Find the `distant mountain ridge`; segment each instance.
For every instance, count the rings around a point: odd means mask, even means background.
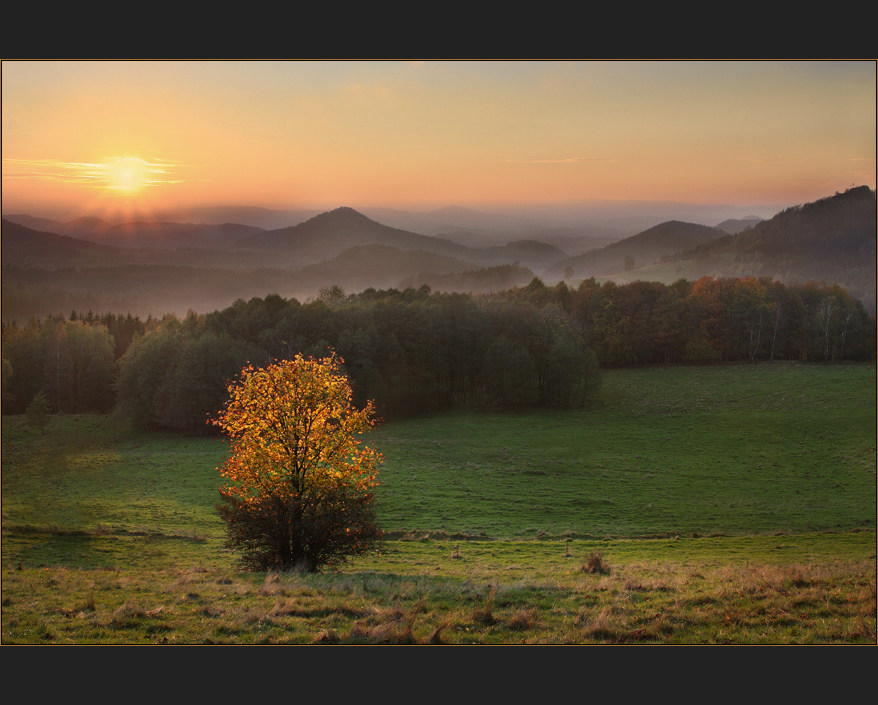
[[[233,249],[273,252],[294,258],[300,266],[332,259],[351,247],[367,245],[384,245],[405,250],[423,250],[451,257],[466,257],[472,250],[445,239],[422,235],[380,224],[350,207],[341,207],[334,210],[320,214],[300,224],[286,228],[259,233],[242,238],[232,245]]]
[[[630,258],[627,268],[633,269],[652,262],[664,255],[710,241],[725,234],[718,229],[707,226],[677,221],[669,221],[655,226],[635,235],[623,239],[599,249],[593,250],[578,256],[565,259],[558,262],[546,271],[546,278],[571,278],[564,274],[573,271],[573,277],[582,278],[605,275],[621,272],[626,269],[626,258]]]
[[[3,214],[2,220],[21,225],[37,232],[50,232],[56,234],[67,234],[65,225],[63,222],[47,218],[37,217],[26,214]],[[110,225],[98,219],[93,219],[99,222],[101,227]]]
[[[113,249],[96,243],[52,232],[35,230],[24,225],[2,218],[2,256],[4,265],[14,264],[18,266],[66,266],[73,260],[82,256],[93,256],[97,253],[110,251]]]
[[[216,225],[166,222],[127,222],[92,233],[88,239],[105,244],[152,249],[206,248],[225,248],[243,237],[264,231],[256,227],[230,223]]]
[[[727,219],[715,226],[720,230],[733,235],[750,228],[763,221],[763,219],[757,216],[749,216],[742,219]]]
[[[40,232],[50,232],[100,244],[118,247],[154,249],[205,248],[225,248],[235,241],[263,230],[254,226],[231,223],[215,224],[204,224],[156,221],[152,220],[112,224],[95,217],[83,217],[64,222],[24,215],[12,215],[3,218]]]
[[[670,283],[678,278],[768,276],[789,283],[821,280],[842,285],[875,312],[875,192],[864,186],[805,205],[789,208],[732,236],[719,228],[678,220],[668,220],[638,233],[575,256],[540,238],[513,238],[492,246],[471,247],[442,237],[429,236],[382,224],[347,206],[316,214],[300,223],[271,231],[229,223],[207,224],[160,222],[112,224],[92,217],[63,223],[19,214],[2,220],[4,316],[15,308],[42,315],[82,308],[81,300],[96,308],[98,299],[81,299],[86,293],[100,295],[102,301],[132,301],[149,289],[151,300],[170,306],[171,292],[190,292],[173,310],[184,313],[191,305],[225,307],[239,295],[279,294],[304,299],[316,295],[320,287],[337,284],[352,294],[359,287],[393,287],[427,283],[443,290],[484,291],[515,285],[531,272],[549,284],[595,276],[631,282],[639,278]],[[555,234],[564,247],[588,241]],[[720,223],[732,229],[751,218]],[[61,277],[61,269],[76,271],[76,276]],[[47,287],[55,288],[51,305],[48,301]],[[136,291],[131,287],[135,280],[143,282]],[[70,234],[88,232],[88,239]]]
[[[263,230],[272,230],[296,225],[320,213],[320,210],[310,209],[298,209],[282,210],[251,206],[202,206],[163,211],[156,214],[155,219],[163,221],[176,222],[192,222],[217,225],[227,223],[239,223],[244,225],[253,226]]]
[[[258,266],[294,270],[335,260],[348,250],[374,245],[387,247],[397,251],[421,251],[459,261],[461,270],[518,262],[542,270],[567,254],[551,244],[530,240],[520,240],[490,247],[472,248],[441,238],[422,235],[383,225],[346,206],[315,216],[298,225],[271,231],[234,224],[213,225],[148,221],[111,224],[96,218],[79,218],[65,223],[22,215],[12,217],[35,234],[31,240],[20,236],[15,248],[9,251],[6,263],[60,266],[69,259],[74,266],[90,266],[86,258],[73,262],[75,252],[83,253],[85,246],[71,247],[70,242],[55,253],[40,246],[37,232],[75,238],[82,243],[103,244],[109,248],[101,261],[90,264],[118,266],[130,263],[172,265],[176,255],[185,259],[179,263],[185,266],[199,266],[199,256],[206,266]],[[419,272],[409,271],[400,275],[406,278]]]

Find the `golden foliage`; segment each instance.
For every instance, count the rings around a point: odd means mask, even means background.
[[[238,382],[229,385],[230,399],[214,423],[232,439],[230,456],[218,469],[227,482],[219,491],[225,503],[217,507],[229,526],[229,546],[243,550],[245,564],[260,570],[302,568],[310,570],[368,550],[380,536],[371,507],[378,466],[384,458],[373,447],[361,442],[361,435],[374,427],[372,402],[360,411],[352,406],[350,384],[339,370],[340,358],[307,359],[298,354],[294,359],[278,362],[263,368],[245,367]]]
[[[377,467],[383,459],[375,449],[360,443],[359,436],[374,426],[372,402],[360,411],[351,406],[351,387],[345,376],[339,373],[340,359],[334,356],[318,360],[306,359],[298,354],[294,359],[279,362],[263,368],[246,367],[242,372],[240,382],[229,385],[231,398],[215,423],[232,439],[231,457],[218,469],[231,482],[223,489],[245,501],[267,496],[284,497],[303,497],[319,492],[324,487],[343,485],[356,492],[365,492],[377,485]]]

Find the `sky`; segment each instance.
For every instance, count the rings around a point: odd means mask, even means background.
[[[95,62],[3,61],[2,68],[2,212],[106,215],[201,205],[253,205],[275,208],[387,207],[416,210],[455,206],[489,209],[537,204],[571,204],[595,199],[791,205],[815,200],[857,185],[876,187],[876,62]]]

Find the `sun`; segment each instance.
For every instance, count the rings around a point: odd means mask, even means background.
[[[171,178],[171,169],[177,165],[164,160],[149,160],[134,156],[118,156],[105,158],[96,163],[85,163],[74,165],[79,168],[75,170],[81,181],[92,186],[97,197],[96,202],[91,205],[92,209],[104,213],[103,217],[110,219],[145,219],[152,210],[155,194],[150,193],[154,187],[171,184],[180,184],[181,180]]]
[[[109,189],[129,194],[137,193],[151,180],[148,163],[141,159],[133,157],[110,160],[106,165],[106,174],[107,185]]]

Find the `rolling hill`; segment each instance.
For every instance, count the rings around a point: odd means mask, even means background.
[[[99,254],[106,254],[114,249],[91,242],[52,232],[36,230],[4,218],[2,222],[2,255],[3,265],[52,267],[65,266],[82,257],[93,257]]]
[[[160,222],[113,225],[93,218],[62,222],[16,215],[2,221],[4,318],[67,313],[73,308],[137,306],[135,289],[154,314],[224,305],[240,296],[262,296],[272,293],[304,299],[316,295],[320,288],[337,284],[350,293],[368,287],[383,288],[427,284],[443,290],[480,291],[519,284],[522,277],[534,272],[550,284],[560,280],[607,276],[662,281],[700,277],[769,276],[787,283],[821,280],[842,285],[875,312],[876,244],[875,192],[864,186],[811,203],[787,209],[734,235],[717,228],[676,220],[667,221],[629,237],[573,257],[544,240],[520,239],[497,246],[471,247],[440,237],[423,235],[378,223],[352,208],[340,207],[289,227],[268,231],[254,226]],[[734,231],[752,219],[719,224]]]
[[[224,249],[241,238],[263,231],[262,228],[234,223],[208,224],[156,221],[127,222],[115,224],[93,217],[83,217],[64,222],[41,218],[35,218],[28,215],[14,214],[3,219],[37,231],[53,233],[108,246],[155,250],[162,249],[176,250],[181,248]]]
[[[544,274],[549,279],[558,280],[564,278],[570,278],[569,273],[572,268],[572,277],[583,278],[610,274],[652,263],[663,255],[690,248],[724,235],[722,231],[707,226],[677,221],[669,221],[655,226],[638,234],[578,256],[564,259],[551,266]],[[626,267],[626,257],[630,259]]]
[[[764,220],[756,216],[750,216],[742,219],[727,219],[717,225],[717,229],[721,230],[726,233],[734,235],[747,229],[751,228]]]
[[[379,246],[398,251],[418,251],[465,262],[469,268],[488,267],[519,262],[527,267],[541,270],[567,255],[564,251],[553,245],[532,240],[519,240],[496,246],[475,248],[466,246],[441,237],[427,236],[381,224],[351,208],[344,207],[316,216],[301,224],[283,229],[259,233],[243,238],[232,246],[233,251],[268,254],[274,258],[275,265],[287,268],[298,268],[328,262],[353,248]],[[437,273],[426,267],[422,270],[408,272],[405,276],[421,273]]]
[[[242,238],[232,245],[232,249],[261,252],[269,252],[284,259],[285,266],[302,266],[319,263],[333,258],[353,247],[368,245],[382,245],[404,250],[420,250],[445,256],[463,258],[471,253],[471,249],[444,239],[421,235],[383,225],[372,220],[351,208],[341,207],[329,212],[323,213],[292,227],[258,233]]]
[[[345,250],[331,260],[303,267],[294,277],[301,298],[305,292],[314,291],[327,286],[340,285],[348,292],[358,292],[370,287],[378,289],[398,287],[402,280],[414,273],[425,273],[439,275],[463,271],[474,268],[471,263],[455,258],[421,250],[403,250],[387,245],[372,244],[353,247]]]
[[[876,194],[865,185],[810,203],[789,208],[745,231],[708,242],[675,254],[673,258],[692,261],[692,276],[768,276],[786,283],[817,281],[840,284],[862,301],[871,312],[875,312],[876,280]]]

